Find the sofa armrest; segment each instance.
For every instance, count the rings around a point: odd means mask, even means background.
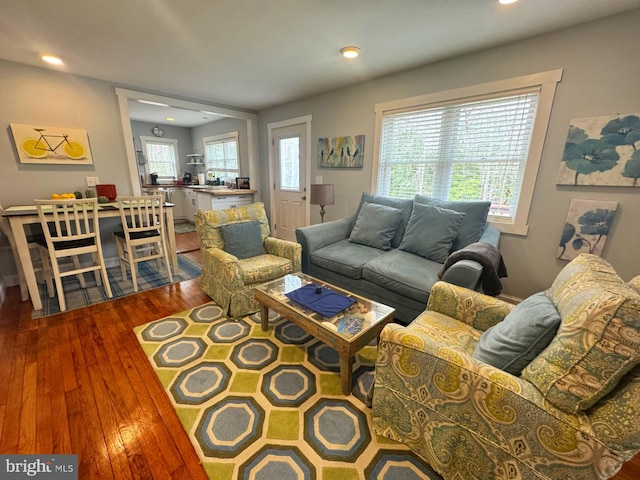
[[[572,478],[608,478],[620,467],[620,459],[607,450],[593,433],[588,416],[566,414],[544,400],[541,393],[530,383],[477,360],[469,355],[452,349],[425,334],[396,324],[388,324],[381,333],[375,372],[372,414],[375,433],[402,442],[422,456],[445,478],[480,478],[474,461],[466,462],[464,455],[479,462],[481,454],[487,463],[484,478],[516,462],[523,478],[551,478],[549,465],[556,465],[560,471],[570,472]],[[446,450],[453,442],[457,445],[466,445],[458,450]],[[479,447],[467,451],[473,444]],[[590,455],[583,452],[599,452]]]
[[[491,244],[498,248],[499,246],[501,234],[500,230],[490,226],[487,226],[484,230],[478,242],[482,242]]]
[[[484,331],[503,320],[506,315],[512,310],[514,306],[497,298],[480,293],[473,290],[457,286],[440,280],[433,285],[427,303],[427,310],[438,312],[465,323],[480,331]]]
[[[444,273],[441,278],[441,280],[455,285],[473,290],[475,290],[478,286],[483,269],[481,264],[473,260],[464,259],[466,260],[461,260],[450,266]]]
[[[355,214],[334,221],[312,225],[296,229],[296,238],[302,247],[302,272],[309,272],[310,268],[310,255],[315,251],[326,246],[348,238],[350,234],[353,221]]]
[[[292,265],[292,272],[299,272],[301,269],[301,259],[302,249],[301,244],[272,237],[267,237],[264,242],[264,246],[267,253],[276,256],[289,259]]]
[[[244,288],[242,270],[238,258],[231,254],[217,247],[211,247],[202,249],[202,258],[203,270],[207,269],[211,272],[216,272],[216,274],[222,278],[225,278],[225,282],[228,286],[229,290],[234,291],[238,291]]]

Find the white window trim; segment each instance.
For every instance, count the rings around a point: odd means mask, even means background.
[[[455,89],[377,104],[375,106],[375,123],[373,156],[374,160],[371,182],[371,191],[376,192],[377,188],[382,123],[384,115],[404,109],[416,109],[444,102],[461,101],[468,97],[475,97],[486,95],[505,94],[509,91],[535,87],[540,89],[537,112],[533,128],[530,147],[524,171],[519,200],[515,214],[512,219],[506,220],[491,216],[489,220],[490,224],[502,232],[519,235],[527,235],[528,229],[527,223],[536,181],[557,84],[562,78],[563,69],[558,69],[539,73]]]
[[[241,161],[239,147],[239,131],[234,131],[221,134],[215,135],[202,138],[203,144],[203,152],[205,152],[204,162],[207,169],[213,167],[209,167],[207,158],[206,157],[206,147],[208,142],[216,142],[228,140],[235,140],[236,144],[238,168],[238,176],[242,176],[241,165]]]
[[[179,159],[178,140],[176,139],[161,137],[149,136],[145,136],[141,135],[139,138],[142,146],[143,146],[145,155],[146,155],[146,143],[155,143],[159,144],[163,143],[172,144],[174,149],[174,158],[176,173],[175,180],[179,177],[181,172]],[[144,166],[148,174],[153,173],[150,168],[149,163]]]

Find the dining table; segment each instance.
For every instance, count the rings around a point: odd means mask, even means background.
[[[26,226],[40,223],[40,219],[35,205],[15,205],[2,210],[2,215],[9,221],[14,239],[15,249],[13,253],[16,260],[22,301],[31,300],[34,310],[42,310],[42,305],[27,238]],[[167,240],[171,265],[176,275],[178,271],[178,263],[173,212],[174,203],[165,203],[163,208],[165,219]],[[98,204],[98,216],[99,220],[106,218],[120,217],[120,211],[117,203]]]

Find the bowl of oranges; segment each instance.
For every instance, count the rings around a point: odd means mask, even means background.
[[[62,200],[75,199],[77,198],[75,193],[64,193],[62,194],[55,193],[51,194],[51,199],[56,200]]]

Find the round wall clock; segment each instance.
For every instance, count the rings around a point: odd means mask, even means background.
[[[164,136],[164,130],[158,126],[157,125],[151,129],[154,136],[160,137]]]

